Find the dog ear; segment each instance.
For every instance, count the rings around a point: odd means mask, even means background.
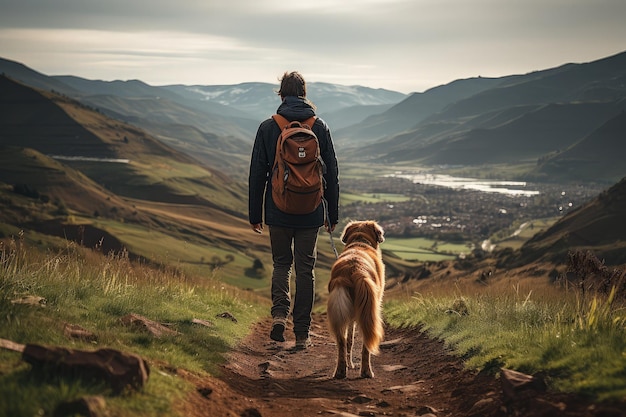
[[[375,223],[374,224],[374,225],[377,241],[380,243],[384,242],[384,231],[382,227],[379,224]]]
[[[349,236],[354,230],[354,226],[355,227],[353,222],[351,222],[347,224],[342,233],[340,239],[342,243],[346,244]]]

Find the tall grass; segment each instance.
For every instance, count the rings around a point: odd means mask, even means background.
[[[386,318],[392,325],[419,327],[436,337],[443,339],[451,351],[465,359],[467,366],[495,373],[503,366],[531,374],[542,371],[553,388],[568,392],[582,393],[601,400],[626,398],[626,313],[623,300],[618,297],[619,284],[615,283],[607,294],[600,291],[583,293],[578,285],[561,288],[537,285],[537,279],[524,281],[492,283],[491,288],[479,290],[458,286],[452,291],[413,295],[409,301],[387,301],[385,312]]]
[[[110,402],[118,415],[160,415],[171,412],[171,404],[192,388],[171,370],[179,368],[201,375],[214,374],[229,348],[248,332],[250,326],[261,314],[265,302],[250,293],[225,286],[214,277],[188,276],[175,267],[163,269],[131,262],[126,253],[102,254],[70,244],[61,251],[44,253],[25,247],[19,239],[0,243],[0,337],[24,344],[32,343],[90,350],[107,347],[135,353],[147,359],[152,369],[150,381],[141,393],[124,398],[110,397]],[[69,380],[32,374],[16,352],[0,351],[0,415],[23,416],[40,414],[51,415],[58,402],[94,392],[101,393],[103,388]],[[120,318],[131,313],[139,314],[174,329],[177,334],[158,338],[121,323]],[[77,324],[97,335],[97,342],[68,339],[63,333],[64,323]],[[16,301],[28,296],[41,297],[42,302],[35,305],[23,304]],[[214,323],[210,328],[191,323],[194,317]],[[236,318],[237,322],[216,316],[226,311]]]

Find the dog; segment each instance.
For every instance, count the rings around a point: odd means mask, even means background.
[[[327,312],[329,329],[337,344],[337,362],[334,374],[335,379],[346,378],[348,362],[353,369],[352,350],[355,328],[358,324],[363,339],[362,356],[360,377],[365,378],[373,378],[374,374],[371,367],[370,354],[378,354],[380,343],[384,336],[384,330],[382,316],[382,302],[385,284],[385,269],[379,244],[384,241],[384,229],[375,221],[354,221],[347,224],[342,233],[341,240],[345,245],[342,252],[332,266],[328,288]]]

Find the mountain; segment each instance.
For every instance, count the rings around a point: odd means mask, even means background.
[[[35,90],[5,77],[0,77],[0,130],[0,145],[7,147],[28,148],[53,157],[71,166],[80,167],[80,171],[96,182],[121,195],[129,197],[144,196],[149,199],[165,200],[173,202],[193,201],[235,212],[242,212],[246,206],[241,202],[245,198],[244,188],[221,172],[200,166],[198,161],[165,145],[137,128],[109,118],[69,98],[51,93]],[[209,200],[188,190],[192,185],[209,187],[213,198]]]
[[[502,111],[488,113],[465,123],[467,130],[463,131],[445,129],[443,139],[426,144],[421,148],[408,151],[404,148],[384,142],[377,143],[378,149],[386,145],[389,158],[407,159],[412,157],[430,164],[468,165],[517,163],[528,161],[534,163],[546,155],[564,150],[593,131],[611,117],[626,109],[626,100],[603,102],[582,102],[529,105],[509,108]],[[616,180],[626,174],[625,170]]]
[[[418,165],[456,165],[525,164],[532,166],[545,159],[574,145],[626,109],[626,52],[585,64],[568,64],[555,68],[521,75],[490,79],[479,79],[460,80],[420,94],[415,94],[383,113],[369,118],[356,129],[351,128],[337,132],[344,151],[359,159]],[[596,176],[587,170],[586,181],[614,182],[626,175],[626,170],[617,169],[614,173]],[[526,172],[526,178],[545,179],[545,172],[531,170]],[[623,152],[623,145],[613,141],[613,153]],[[571,180],[560,175],[559,180]]]
[[[253,140],[260,122],[275,112],[280,102],[276,94],[277,84],[251,82],[234,85],[200,86],[175,85],[163,86],[151,86],[139,80],[121,81],[89,80],[74,76],[46,76],[18,63],[0,58],[0,71],[14,79],[42,90],[59,92],[116,119],[138,126],[165,143],[180,151],[188,154],[214,168],[230,172],[240,180],[245,180],[245,174]],[[309,98],[317,105],[321,117],[328,117],[332,130],[359,122],[368,116],[383,110],[404,99],[406,95],[393,91],[356,86],[346,86],[324,83],[308,83]]]
[[[163,88],[191,100],[208,103],[216,103],[237,110],[254,118],[257,124],[274,114],[281,102],[277,94],[279,85],[267,83],[250,82],[233,85],[195,86],[176,85],[163,86]],[[317,82],[309,82],[307,86],[307,98],[317,107],[320,117],[330,120],[336,112],[348,110],[355,114],[352,118],[359,121],[371,114],[382,106],[390,106],[403,100],[407,95],[393,91],[381,89],[375,89],[359,86],[346,86]],[[339,119],[333,119],[342,126],[347,125]],[[332,129],[339,128],[331,124]]]
[[[80,94],[80,91],[74,89],[63,83],[48,76],[38,72],[20,63],[6,59],[0,58],[0,73],[4,76],[9,76],[14,79],[19,80],[25,84],[39,89],[56,91],[68,95]]]
[[[66,239],[107,251],[126,251],[132,256],[156,263],[176,262],[182,268],[191,268],[209,276],[217,266],[224,270],[228,279],[238,279],[251,288],[262,285],[257,276],[248,274],[255,260],[268,261],[268,242],[250,233],[246,217],[247,187],[221,171],[206,167],[188,154],[175,150],[137,127],[111,118],[67,96],[30,87],[4,76],[0,76],[0,229],[0,238],[20,235],[32,244],[63,246]]]
[[[483,78],[473,78],[464,80],[457,80],[445,85],[432,88],[423,93],[414,93],[402,101],[380,114],[371,116],[355,127],[337,131],[335,135],[341,139],[342,143],[356,144],[369,143],[389,137],[414,127],[422,120],[440,111],[450,104],[485,90],[499,83],[501,79]]]
[[[622,110],[619,114],[611,119],[564,151],[545,159],[538,170],[547,177],[554,178],[566,178],[574,180],[583,180],[590,177],[597,176],[605,178],[614,178],[625,175],[623,167],[624,155],[626,155],[626,110]]]

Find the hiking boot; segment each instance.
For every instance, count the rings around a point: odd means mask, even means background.
[[[295,349],[298,350],[303,350],[308,348],[312,346],[312,342],[309,336],[307,335],[296,335],[296,340]]]
[[[270,334],[270,338],[275,341],[281,342],[285,342],[284,333],[286,326],[286,319],[278,317],[274,318]]]

